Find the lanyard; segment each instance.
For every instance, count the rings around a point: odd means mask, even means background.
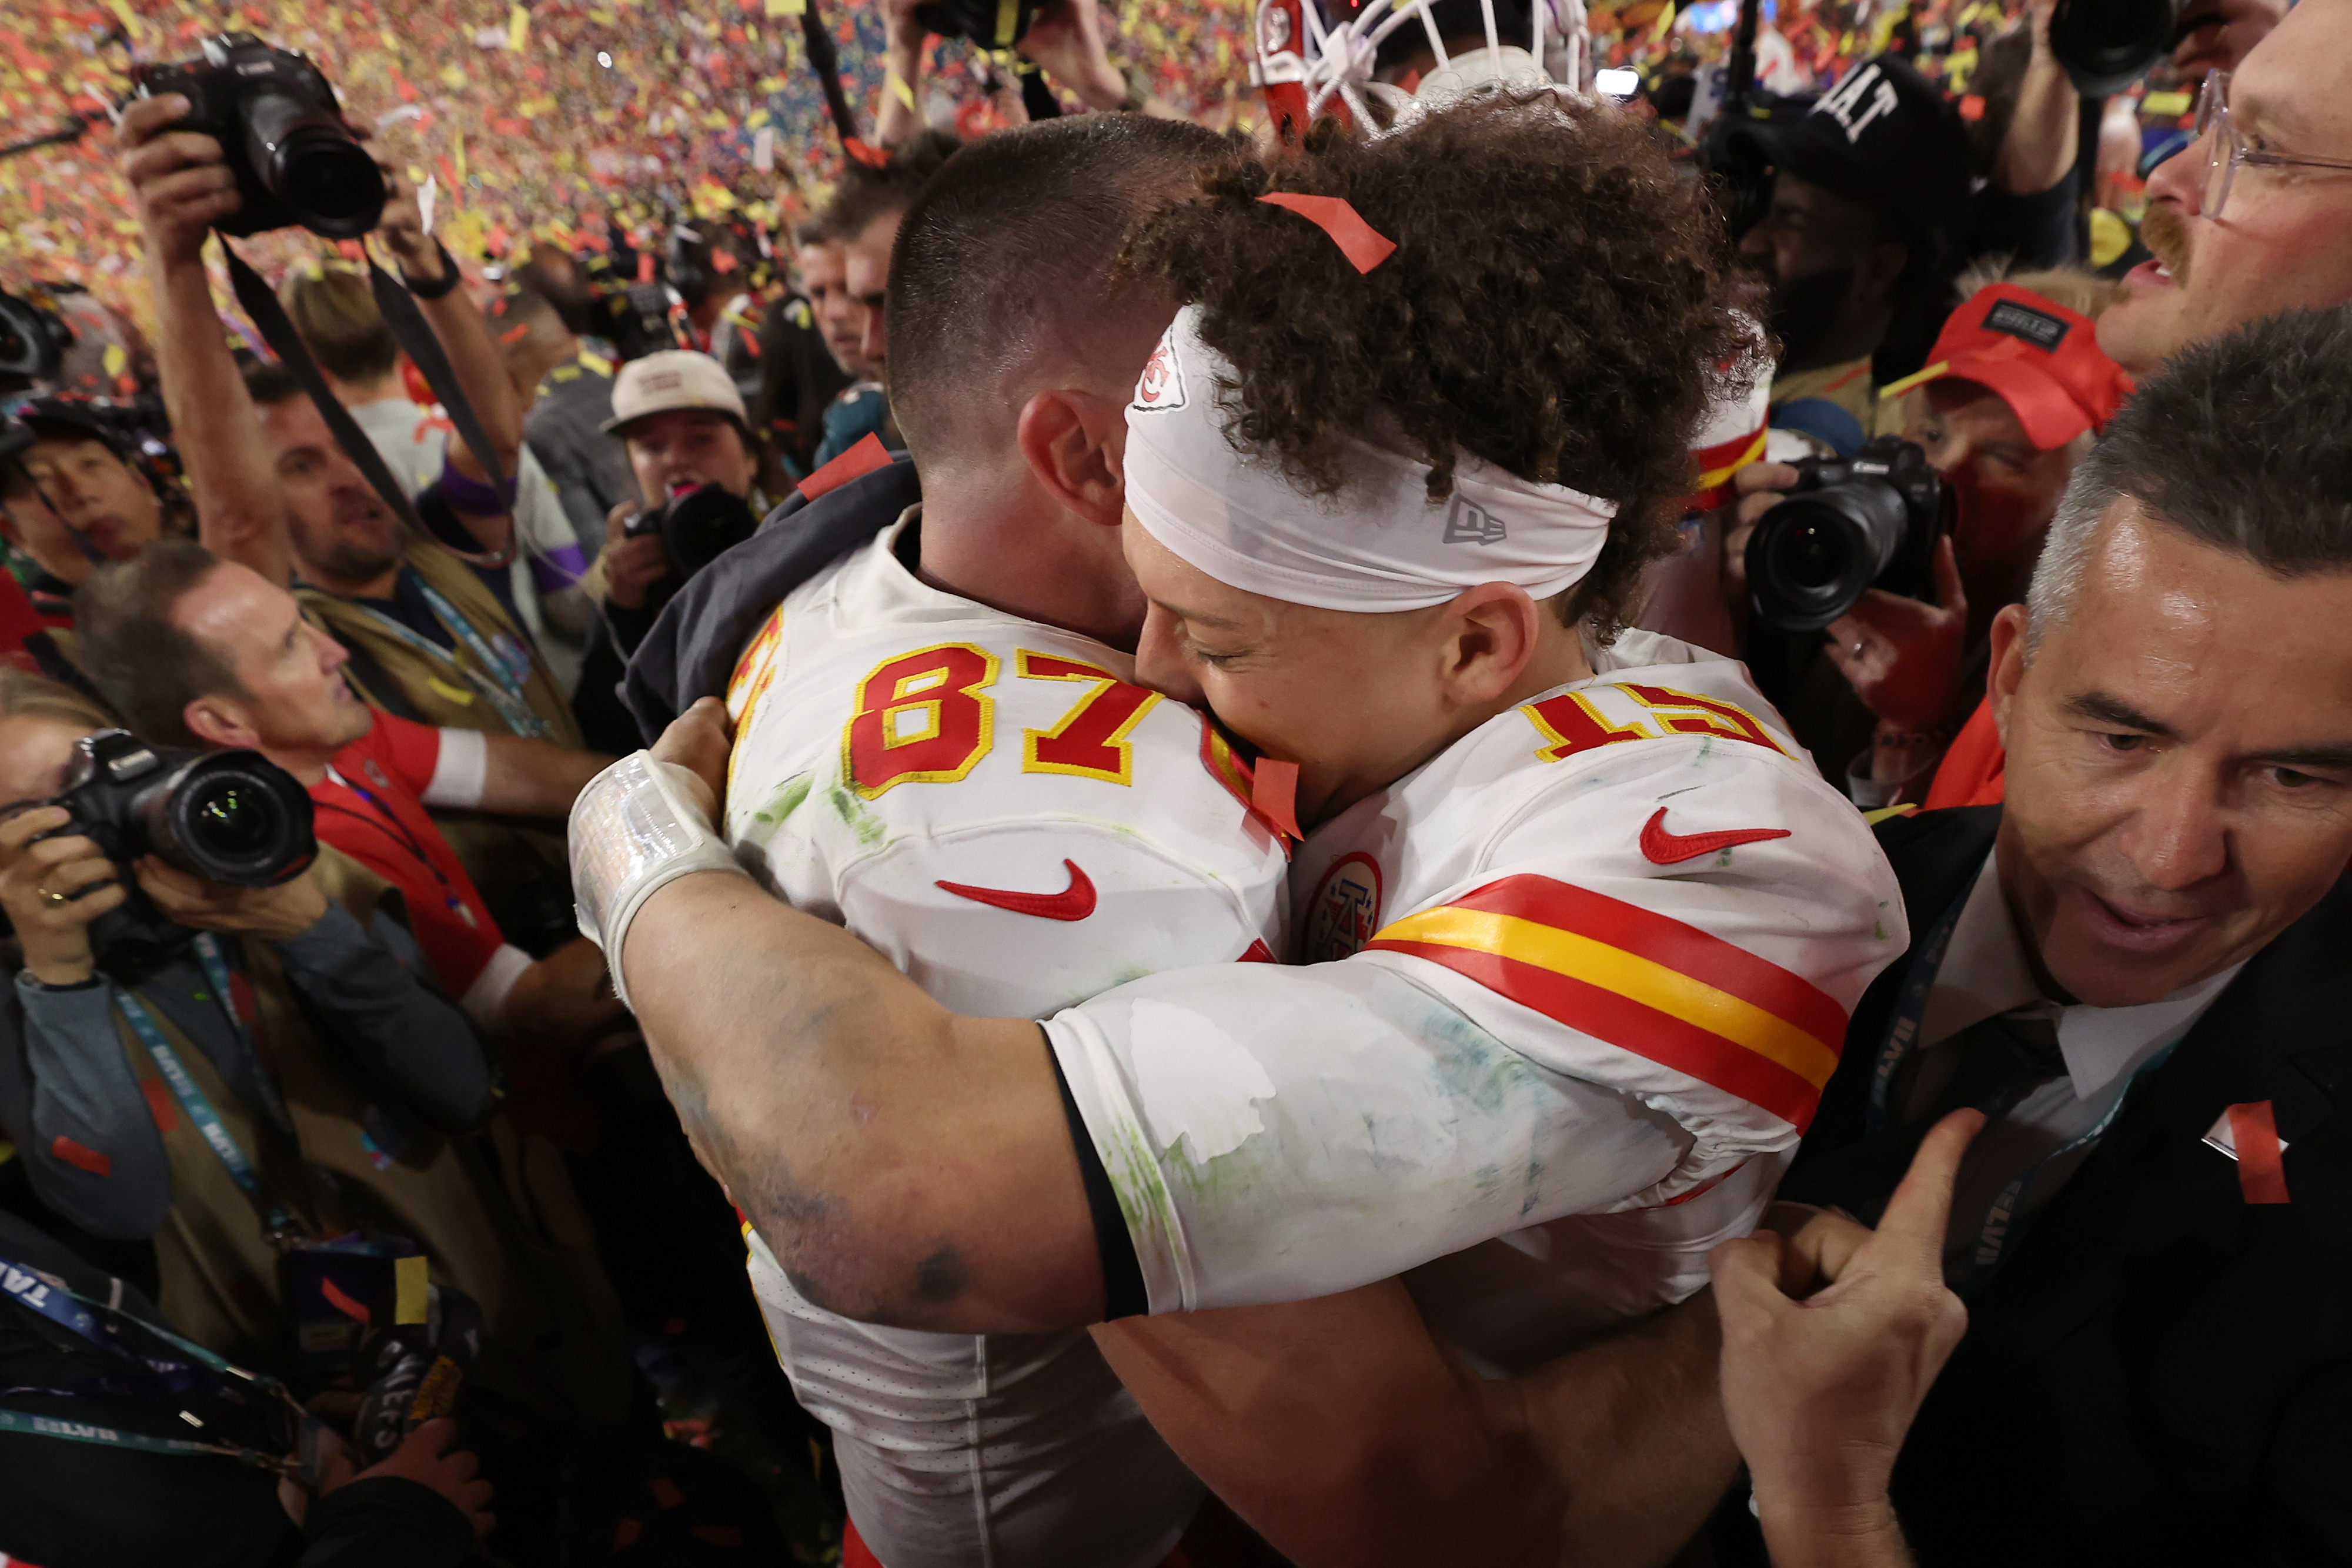
[[[168,1394],[185,1393],[198,1366],[227,1383],[241,1383],[299,1417],[307,1419],[278,1380],[237,1367],[214,1353],[167,1330],[74,1292],[62,1281],[0,1256],[0,1292],[101,1349],[138,1360],[148,1373],[161,1378]],[[0,1430],[149,1452],[226,1457],[282,1474],[296,1467],[295,1459],[267,1455],[237,1444],[152,1437],[104,1426],[0,1408]],[[121,1343],[112,1322],[117,1319],[129,1322],[189,1359],[185,1362],[164,1362],[141,1354]],[[70,1398],[77,1396],[64,1390],[21,1388],[4,1391]],[[205,1424],[190,1412],[181,1411],[181,1417],[200,1429]]]
[[[265,1216],[265,1224],[274,1239],[291,1234],[294,1228],[285,1208],[265,1197],[254,1163],[228,1132],[225,1123],[163,1033],[162,1029],[145,1005],[128,990],[117,988],[114,999],[184,1111],[231,1176]],[[239,1041],[252,1051],[251,1040],[236,1013],[226,967],[215,936],[205,932],[196,937],[195,947],[217,1002]],[[257,1072],[270,1112],[285,1125],[286,1113],[265,1069]]]
[[[547,738],[548,726],[529,705],[525,685],[530,673],[529,655],[517,644],[510,656],[495,650],[440,593],[420,577],[415,581],[436,619],[471,655],[471,662],[461,661],[407,625],[368,604],[355,606],[410,648],[447,666],[462,675],[497,708],[510,732],[531,738]]]
[[[478,926],[478,918],[414,833],[402,822],[388,802],[329,765],[329,778],[357,794],[381,815],[370,816],[332,801],[320,801],[316,804],[377,829],[394,841],[431,874],[441,888],[446,906],[470,927]]]

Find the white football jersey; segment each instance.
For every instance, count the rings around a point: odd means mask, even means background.
[[[1847,1013],[1908,939],[1895,879],[1864,821],[1817,773],[1738,666],[1649,633],[1629,632],[1594,661],[1598,674],[1498,715],[1406,778],[1321,826],[1299,850],[1292,869],[1294,967],[1155,976],[1057,1015],[1047,1031],[1129,1220],[1155,1312],[1320,1296],[1445,1260],[1411,1281],[1443,1336],[1492,1366],[1526,1365],[1576,1331],[1679,1298],[1704,1281],[1706,1247],[1750,1227],[1839,1061]],[[1450,1258],[1504,1237],[1503,1250]]]
[[[1286,862],[1280,842],[1208,764],[1221,754],[1197,712],[1130,684],[1131,658],[1085,637],[1007,615],[923,584],[898,557],[907,519],[792,593],[754,639],[731,678],[728,703],[738,727],[726,793],[725,833],[752,873],[797,907],[843,924],[953,1009],[976,1015],[1039,1017],[1136,977],[1173,967],[1274,957],[1280,943]],[[1202,1490],[1151,1429],[1085,1333],[970,1337],[874,1327],[824,1312],[802,1297],[754,1235],[749,1269],[799,1401],[833,1428],[851,1514],[866,1542],[890,1568],[1092,1564],[1148,1568],[1166,1555],[1199,1503]]]

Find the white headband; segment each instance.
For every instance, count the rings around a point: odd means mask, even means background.
[[[1433,607],[1483,582],[1511,582],[1538,600],[1564,591],[1587,574],[1605,541],[1615,504],[1555,486],[1532,483],[1465,453],[1457,459],[1451,497],[1434,504],[1427,497],[1428,464],[1388,446],[1353,441],[1350,483],[1339,497],[1321,499],[1305,493],[1273,463],[1236,453],[1225,434],[1219,383],[1238,381],[1232,365],[1197,337],[1198,307],[1179,314],[1150,360],[1127,412],[1126,500],[1151,537],[1190,564],[1226,585],[1285,601],[1346,612],[1383,612]]]

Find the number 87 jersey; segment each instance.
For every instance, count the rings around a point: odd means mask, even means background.
[[[1286,859],[1279,839],[1211,765],[1209,730],[1194,710],[1129,683],[1131,657],[1080,635],[1011,616],[927,586],[898,559],[904,522],[795,591],[767,622],[740,661],[727,699],[738,729],[726,794],[725,834],[751,872],[793,905],[845,925],[954,1011],[1039,1018],[1129,978],[1184,965],[1271,957],[1279,947]]]

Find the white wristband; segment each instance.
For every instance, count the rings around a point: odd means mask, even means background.
[[[604,769],[581,791],[571,812],[569,835],[577,916],[581,931],[605,951],[615,996],[628,1004],[621,960],[627,926],[650,894],[677,877],[708,870],[746,874],[693,798],[691,772],[641,750]]]

